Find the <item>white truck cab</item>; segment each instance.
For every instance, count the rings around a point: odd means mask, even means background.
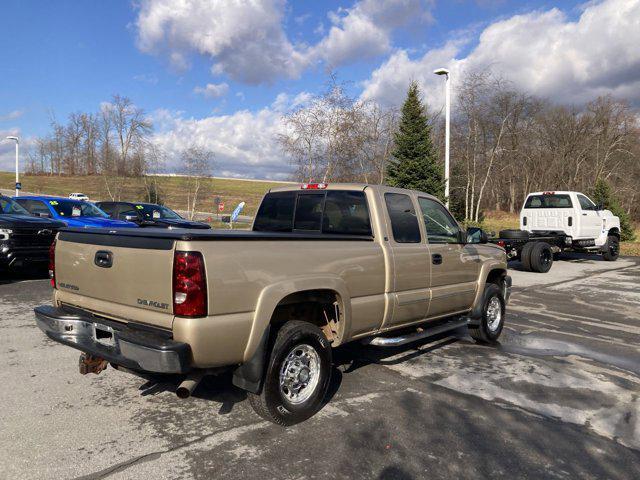
[[[520,214],[520,228],[529,232],[561,232],[572,238],[573,244],[587,250],[600,249],[606,245],[610,236],[616,238],[619,242],[620,232],[620,222],[618,217],[598,206],[583,193],[571,191],[548,191],[531,193],[527,197]]]

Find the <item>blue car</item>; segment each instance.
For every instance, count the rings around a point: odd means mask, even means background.
[[[13,197],[15,201],[30,213],[35,216],[50,218],[64,222],[66,226],[70,227],[89,228],[137,228],[138,226],[134,223],[126,221],[110,219],[108,215],[93,204],[86,201],[81,201],[64,198],[37,196],[22,196],[20,197]]]

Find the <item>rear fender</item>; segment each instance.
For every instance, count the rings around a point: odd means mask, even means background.
[[[351,306],[350,297],[346,284],[340,277],[321,275],[308,277],[290,279],[270,285],[261,292],[257,303],[250,335],[243,355],[244,361],[249,361],[258,348],[265,332],[270,323],[276,308],[281,301],[290,294],[312,290],[331,290],[338,294],[342,302],[340,306],[343,317],[344,326],[343,331],[347,338],[351,328]]]

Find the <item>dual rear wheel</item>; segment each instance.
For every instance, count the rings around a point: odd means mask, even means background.
[[[541,273],[545,273],[550,270],[554,260],[554,255],[549,244],[545,242],[530,242],[525,244],[520,253],[520,260],[525,270]]]

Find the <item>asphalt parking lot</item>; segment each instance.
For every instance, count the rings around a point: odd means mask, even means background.
[[[304,479],[309,478],[601,478],[640,479],[640,259],[625,258],[610,264],[599,259],[576,256],[556,264],[548,275],[513,270],[514,288],[505,331],[498,347],[477,346],[463,333],[390,352],[358,345],[340,351],[329,401],[319,414],[302,424],[286,429],[261,421],[252,411],[242,392],[231,387],[228,376],[206,381],[187,401],[174,396],[175,380],[156,383],[110,369],[98,376],[77,374],[78,352],[48,340],[34,325],[32,307],[49,301],[49,285],[45,279],[0,280],[0,478],[226,478]]]

